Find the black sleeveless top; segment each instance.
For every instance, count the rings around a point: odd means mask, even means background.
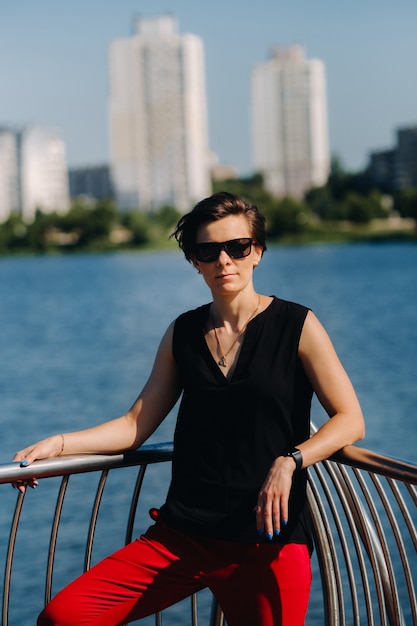
[[[160,510],[163,521],[184,532],[233,541],[260,542],[254,511],[259,491],[275,458],[285,450],[307,439],[310,435],[310,413],[312,389],[298,358],[299,341],[308,308],[274,297],[268,308],[251,320],[247,326],[237,363],[231,379],[227,379],[211,354],[204,336],[210,304],[182,314],[176,321],[173,336],[173,352],[183,388],[183,393],[175,429],[172,479],[166,502]],[[306,470],[294,474],[290,500],[289,521],[276,540],[280,543],[305,543],[312,549],[306,502]]]

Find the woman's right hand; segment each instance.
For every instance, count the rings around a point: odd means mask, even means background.
[[[60,456],[62,454],[64,441],[63,435],[54,435],[29,446],[17,452],[12,460],[15,462],[20,462],[21,467],[26,467],[32,464],[36,460],[51,458]],[[35,489],[38,483],[36,477],[22,481],[16,481],[12,485],[24,494],[27,486]]]

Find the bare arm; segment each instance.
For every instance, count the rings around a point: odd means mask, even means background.
[[[350,380],[345,371],[325,330],[314,314],[310,310],[305,321],[299,344],[299,355],[306,373],[320,402],[330,418],[311,438],[298,444],[297,448],[302,452],[304,468],[330,456],[338,450],[363,438],[365,430],[361,408]],[[261,489],[256,507],[258,528],[271,536],[279,531],[288,518],[288,502],[295,466],[294,459],[287,457],[278,457],[274,462]]]
[[[26,466],[37,459],[50,458],[61,454],[68,455],[80,453],[113,453],[136,448],[143,444],[156,429],[176,403],[181,391],[176,368],[172,352],[172,343],[173,323],[163,337],[159,346],[151,374],[142,391],[133,405],[124,415],[91,428],[75,432],[65,434],[63,440],[61,435],[54,435],[25,448],[15,454],[14,461],[25,461]]]
[[[330,456],[338,450],[363,438],[365,434],[365,425],[360,405],[351,382],[338,357],[328,335],[314,314],[310,311],[307,317],[300,342],[300,357],[307,375],[320,402],[331,419],[323,424],[316,434],[305,442],[297,446],[303,453],[304,468]]]

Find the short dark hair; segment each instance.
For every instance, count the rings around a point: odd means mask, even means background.
[[[262,253],[266,250],[265,219],[258,209],[255,205],[246,203],[242,197],[226,192],[219,192],[200,201],[191,211],[180,218],[174,231],[171,236],[175,237],[187,260],[191,262],[191,258],[196,242],[197,232],[200,226],[226,217],[232,215],[244,215],[247,220],[252,236],[258,245],[262,247]]]

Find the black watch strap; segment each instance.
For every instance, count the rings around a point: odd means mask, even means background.
[[[292,448],[284,453],[284,456],[291,457],[294,459],[296,466],[296,471],[298,471],[302,468],[303,462],[302,454],[300,450],[297,448]]]

